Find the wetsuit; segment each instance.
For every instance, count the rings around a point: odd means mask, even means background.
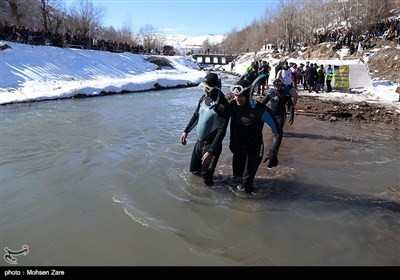
[[[238,106],[235,100],[230,102],[231,112],[230,139],[230,149],[233,154],[233,159],[232,163],[233,173],[234,177],[242,177],[242,186],[246,192],[252,192],[253,188],[253,181],[264,154],[263,134],[262,133],[264,122],[270,126],[275,135],[273,144],[270,152],[272,151],[277,155],[282,139],[282,130],[273,115],[272,111],[267,107],[257,102],[254,109],[247,104],[243,106]]]
[[[190,172],[196,175],[201,175],[204,181],[208,185],[213,185],[213,175],[220,155],[222,151],[222,141],[225,136],[227,127],[229,122],[230,110],[228,102],[222,93],[220,93],[220,98],[217,105],[210,97],[203,95],[200,99],[197,107],[192,117],[184,131],[187,135],[196,125],[196,132],[197,140],[193,150],[190,166]],[[201,159],[206,152],[211,153],[214,157],[210,164],[202,164]]]
[[[267,96],[263,99],[262,104],[267,105],[268,102],[270,102],[270,107],[278,123],[283,130],[286,118],[286,104],[288,108],[288,110],[291,114],[291,118],[293,118],[294,114],[294,108],[292,100],[290,96],[281,88],[278,92],[276,89],[272,89],[268,92]]]
[[[259,69],[258,74],[260,75],[264,74],[265,76],[258,81],[258,86],[257,93],[260,94],[264,94],[264,90],[265,84],[268,80],[269,76],[268,66],[265,64],[264,64],[259,67]]]

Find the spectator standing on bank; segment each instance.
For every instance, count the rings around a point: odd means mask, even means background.
[[[331,84],[333,77],[333,70],[331,66],[332,65],[328,65],[328,67],[326,71],[326,78],[327,92],[332,92],[332,88]]]

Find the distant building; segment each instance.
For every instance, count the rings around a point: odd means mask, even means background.
[[[175,55],[175,51],[173,46],[167,45],[166,44],[163,48],[162,54],[164,55],[168,55],[172,56]]]
[[[259,50],[264,51],[269,51],[273,52],[273,51],[278,49],[277,45],[273,44],[269,44],[271,43],[263,45],[261,49]]]

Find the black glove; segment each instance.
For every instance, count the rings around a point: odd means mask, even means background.
[[[292,125],[294,121],[294,107],[291,107],[290,112],[290,118],[288,122],[290,126],[291,125]]]
[[[271,168],[274,167],[278,165],[278,159],[275,151],[272,150],[271,149],[269,153],[264,161],[265,164],[268,160],[269,161],[267,166],[269,167],[267,168]]]

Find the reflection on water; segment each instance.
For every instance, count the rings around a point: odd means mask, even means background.
[[[398,145],[399,131],[377,124],[356,124],[319,122],[309,117],[297,116],[294,125],[286,127],[277,168],[269,169],[262,164],[255,179],[255,195],[249,195],[236,190],[237,183],[231,176],[231,155],[228,148],[229,131],[224,142],[224,150],[216,170],[215,187],[203,186],[202,180],[188,173],[189,161],[195,140],[193,132],[188,138],[188,145],[182,146],[179,142],[179,136],[191,117],[201,93],[196,89],[180,89],[94,98],[36,103],[29,106],[2,106],[1,114],[2,247],[21,248],[22,244],[29,244],[30,254],[19,259],[20,265],[400,265],[400,199]],[[266,126],[265,141],[268,148],[272,135]]]

